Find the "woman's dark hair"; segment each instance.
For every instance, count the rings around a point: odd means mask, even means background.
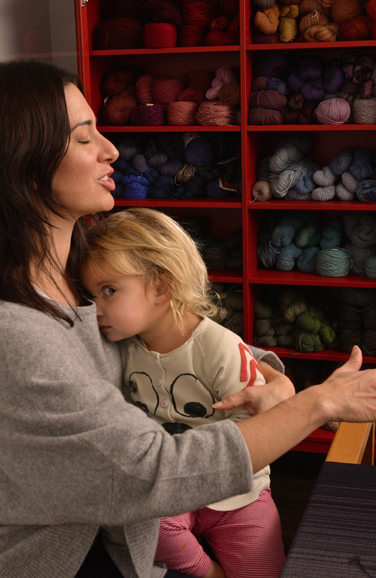
[[[36,60],[19,60],[0,64],[0,84],[1,88],[0,111],[0,299],[23,304],[50,313],[56,318],[64,319],[72,325],[71,319],[52,300],[44,299],[31,282],[30,266],[45,266],[52,271],[61,269],[55,259],[50,234],[51,226],[46,217],[48,210],[60,215],[61,205],[55,200],[52,190],[52,180],[67,150],[70,137],[70,126],[64,91],[67,85],[73,84],[83,91],[79,78],[66,70]],[[80,304],[84,303],[78,280],[78,265],[85,247],[83,228],[84,217],[74,227],[70,256],[65,274],[70,287]]]

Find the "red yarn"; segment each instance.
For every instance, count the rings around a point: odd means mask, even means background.
[[[228,15],[232,16],[236,14],[239,10],[239,0],[221,0],[220,2],[221,10]]]
[[[129,84],[134,84],[136,78],[144,72],[142,68],[138,66],[132,65],[125,65],[125,66],[109,72],[105,78],[102,85],[103,92],[110,95],[114,95],[118,94],[127,88]]]
[[[236,15],[235,15],[231,22],[230,22],[227,30],[229,31],[227,32],[239,32],[240,28],[240,17],[239,13]]]
[[[372,39],[375,40],[376,38],[376,20],[373,20],[372,23]]]
[[[183,0],[182,9],[183,19],[185,24],[191,24],[205,27],[210,26],[212,20],[216,17],[218,5],[216,0]]]
[[[258,107],[250,109],[249,114],[248,120],[249,124],[254,125],[274,125],[281,124],[283,120],[282,112],[276,110],[261,108],[262,107]]]
[[[145,48],[172,48],[176,46],[177,40],[177,30],[175,24],[163,23],[150,23],[145,26],[143,37],[144,43]]]
[[[218,30],[212,30],[208,32],[208,33],[205,39],[205,46],[226,46],[239,44],[239,32],[231,32],[225,31],[225,32]]]
[[[220,30],[225,31],[228,27],[230,20],[228,16],[224,14],[222,14],[216,18],[211,22],[210,26],[212,30]]]
[[[178,101],[190,102],[194,102],[198,104],[198,105],[202,103],[203,102],[205,98],[205,94],[204,93],[201,89],[193,87],[189,87],[184,90],[178,95]]]
[[[169,23],[174,24],[178,28],[183,25],[183,19],[180,10],[174,2],[167,0],[148,0],[143,6],[140,11],[140,15],[144,22]]]
[[[183,25],[180,29],[178,35],[178,46],[184,47],[195,46],[203,46],[204,44],[206,29],[205,27],[193,25]]]
[[[143,31],[144,27],[142,23],[135,18],[116,18],[118,17],[102,21],[96,28],[97,38],[97,47],[99,50],[106,49],[122,49],[143,48]]]
[[[111,0],[111,2],[102,2],[102,19],[114,17],[137,17],[139,12],[140,6],[143,2],[143,0]]]
[[[368,0],[366,4],[365,9],[366,12],[372,20],[376,20],[376,0]]]
[[[155,103],[167,104],[171,102],[176,101],[179,94],[181,92],[185,89],[185,80],[182,78],[153,78],[152,88],[152,92]]]
[[[104,103],[102,114],[103,120],[105,124],[120,126],[126,125],[129,120],[131,110],[137,106],[137,102],[135,98],[126,91],[114,96],[113,96]]]
[[[343,21],[340,27],[340,39],[346,41],[368,40],[372,39],[372,21],[369,17],[365,16],[359,16],[354,18],[349,18]]]
[[[154,101],[152,93],[152,88],[153,78],[149,75],[143,75],[138,78],[135,88],[138,104],[154,104]]]
[[[298,121],[298,117],[300,113],[299,111],[292,110],[288,110],[283,113],[283,123],[288,124],[296,124]]]
[[[212,82],[215,77],[215,72],[208,70],[192,70],[185,73],[184,77],[186,82],[187,87],[192,87],[199,88],[205,94],[207,90],[211,87]]]

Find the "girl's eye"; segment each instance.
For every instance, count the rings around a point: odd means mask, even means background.
[[[82,144],[89,144],[90,142],[90,140],[80,140],[79,142]]]
[[[110,287],[107,287],[103,289],[103,292],[105,296],[110,296],[116,293],[116,290],[114,288]]]

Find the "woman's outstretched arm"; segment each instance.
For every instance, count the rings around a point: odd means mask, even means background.
[[[312,386],[282,402],[265,412],[237,424],[244,438],[250,454],[254,472],[269,464],[292,448],[316,429],[329,420],[353,422],[376,421],[376,370],[367,370],[359,372],[362,362],[362,355],[360,349],[355,345],[349,360],[320,385]],[[242,394],[247,395],[247,390],[243,390]]]

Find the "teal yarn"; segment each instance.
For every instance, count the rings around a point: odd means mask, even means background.
[[[302,272],[309,273],[314,273],[316,269],[317,256],[320,251],[320,248],[316,246],[312,247],[309,247],[303,250],[301,254],[296,263],[297,269]]]
[[[332,248],[330,249],[323,249],[317,254],[316,273],[319,275],[327,277],[342,277],[349,274],[352,264],[350,252],[342,248]]]
[[[309,224],[299,229],[295,234],[294,241],[297,246],[302,249],[314,246],[319,244],[321,238],[320,227],[318,223],[314,224]]]
[[[369,256],[365,261],[365,273],[367,277],[372,279],[376,279],[376,256]]]
[[[277,247],[288,246],[293,240],[297,229],[305,225],[305,220],[298,211],[293,213],[287,214],[282,215],[278,220],[277,225],[273,231],[271,236],[273,244]]]
[[[279,252],[276,264],[277,269],[284,271],[289,271],[293,269],[295,265],[295,260],[302,254],[302,249],[298,248],[293,242],[290,245],[282,247]]]
[[[321,232],[320,247],[323,249],[328,249],[341,246],[341,244],[343,233],[343,225],[341,220],[337,219],[333,219],[333,220],[327,223],[322,227]]]

